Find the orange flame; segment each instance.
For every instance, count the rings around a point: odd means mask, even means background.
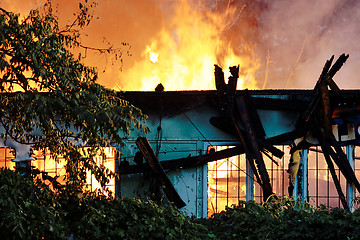
[[[230,40],[223,37],[224,33],[237,21],[242,9],[229,6],[222,11],[215,9],[202,10],[195,7],[187,0],[182,0],[176,4],[173,16],[163,29],[151,39],[142,54],[142,59],[138,61],[129,69],[125,69],[122,74],[123,82],[133,82],[126,85],[126,90],[131,90],[152,91],[157,84],[161,83],[165,86],[165,90],[202,90],[215,89],[214,76],[214,64],[220,65],[225,71],[231,66],[240,65],[240,71],[238,83],[238,88],[256,88],[255,72],[260,68],[259,60],[249,56],[242,55],[242,50],[247,46],[233,46]]]

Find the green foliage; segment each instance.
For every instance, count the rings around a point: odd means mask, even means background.
[[[240,202],[238,206],[233,206],[220,213],[216,214],[210,219],[202,221],[208,228],[218,239],[330,239],[360,239],[360,210],[357,210],[353,213],[337,208],[328,208],[324,206],[316,208],[306,203],[302,203],[301,200],[294,200],[287,197],[279,199],[273,199],[261,205],[252,201],[248,202]]]
[[[166,207],[160,206],[150,200],[133,198],[116,199],[91,192],[71,192],[67,191],[54,193],[45,185],[39,181],[36,181],[4,168],[0,173],[0,239],[137,239],[238,239],[360,239],[360,210],[351,213],[342,209],[324,207],[316,208],[299,200],[294,200],[286,197],[278,199],[274,198],[263,204],[258,204],[253,201],[246,202],[242,201],[236,206],[232,206],[208,219],[198,219],[186,217],[172,206]]]
[[[71,231],[76,239],[85,239],[92,235],[94,239],[185,239],[207,239],[208,235],[205,227],[199,224],[192,222],[190,218],[186,217],[176,209],[172,207],[165,208],[158,205],[150,200],[134,199],[103,199],[100,197],[92,197],[86,196],[86,200],[82,199],[82,208],[81,215],[76,224],[71,226]]]
[[[39,181],[34,183],[31,178],[27,178],[7,169],[1,169],[0,174],[0,239],[66,239],[70,237],[74,239],[197,239],[211,239],[206,228],[192,219],[181,214],[178,210],[171,206],[166,208],[159,206],[150,200],[134,199],[115,199],[90,192],[80,192],[76,194],[62,193],[56,194]]]
[[[46,237],[46,239],[66,239],[66,229],[63,220],[63,211],[61,211],[59,203],[56,199],[55,196],[47,186],[38,181],[34,183],[31,179],[26,179],[19,174],[7,169],[2,169],[0,172],[0,239],[41,239],[42,237]]]
[[[115,175],[111,172],[107,172],[94,162],[93,158],[95,154],[99,152],[100,146],[110,146],[111,142],[117,145],[123,145],[122,136],[130,134],[130,129],[134,127],[143,131],[147,130],[143,123],[146,118],[141,111],[122,99],[119,93],[97,84],[97,72],[95,68],[88,67],[82,64],[80,55],[76,58],[71,50],[79,47],[83,47],[79,41],[79,31],[88,24],[92,16],[90,12],[91,6],[80,4],[78,14],[73,23],[61,30],[54,14],[49,0],[41,10],[32,10],[28,16],[22,18],[17,14],[12,13],[0,8],[0,93],[0,101],[1,105],[0,114],[0,124],[5,130],[1,138],[11,138],[18,142],[26,144],[31,143],[34,149],[49,149],[55,158],[60,155],[64,156],[67,161],[66,169],[69,175],[67,179],[80,183],[84,181],[85,170],[90,170],[96,176],[98,181],[104,186],[108,178]],[[91,146],[84,155],[79,153],[79,147],[75,142],[80,140]],[[113,51],[109,47],[108,52]]]

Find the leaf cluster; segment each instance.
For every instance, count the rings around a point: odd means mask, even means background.
[[[294,200],[286,197],[272,200],[263,204],[259,204],[252,201],[246,202],[240,201],[238,205],[230,207],[220,213],[216,213],[210,219],[198,219],[187,217],[172,206],[164,207],[159,205],[148,199],[131,198],[117,199],[92,192],[79,191],[76,195],[71,191],[66,191],[54,193],[40,181],[34,181],[8,169],[1,169],[0,174],[0,239],[241,239],[360,239],[360,209],[352,213],[338,208],[314,207],[299,200]]]
[[[66,228],[63,219],[63,212],[59,203],[50,189],[46,185],[39,181],[34,182],[29,178],[25,178],[19,174],[7,169],[1,169],[0,174],[0,239],[40,239],[46,236],[46,239],[66,239]]]
[[[10,138],[22,144],[31,144],[34,149],[49,149],[54,158],[61,155],[67,160],[66,170],[69,174],[68,179],[77,178],[77,182],[83,182],[86,169],[91,171],[97,177],[99,182],[104,186],[106,182],[115,173],[108,173],[94,162],[94,157],[102,148],[112,144],[123,145],[122,137],[130,134],[131,128],[136,128],[147,132],[144,122],[146,118],[141,111],[122,99],[121,94],[97,84],[97,69],[86,66],[81,62],[81,54],[76,59],[71,49],[81,46],[78,29],[87,25],[92,17],[88,6],[80,4],[80,11],[74,22],[60,31],[57,18],[53,11],[49,0],[42,10],[32,10],[29,15],[24,18],[0,8],[0,102],[2,107],[0,111],[0,123],[3,128],[2,138]],[[81,154],[79,148],[85,144],[92,147]]]
[[[360,239],[360,210],[356,210],[354,213],[338,208],[328,208],[324,206],[317,208],[305,203],[300,200],[294,200],[287,197],[279,199],[274,199],[261,205],[252,201],[246,202],[241,201],[239,205],[230,207],[220,213],[214,214],[212,218],[202,221],[215,236],[219,239],[330,239]]]
[[[30,179],[7,169],[1,169],[0,174],[0,239],[137,239],[211,239],[205,227],[182,214],[173,207],[161,207],[150,200],[133,198],[121,199],[115,199],[91,192],[80,192],[76,195],[67,193],[56,194],[40,182],[34,182]]]

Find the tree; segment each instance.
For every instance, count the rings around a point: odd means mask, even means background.
[[[80,30],[88,24],[92,16],[89,10],[92,5],[88,6],[80,4],[80,11],[74,22],[63,29],[59,29],[58,18],[54,15],[50,0],[41,9],[32,10],[29,15],[22,19],[19,14],[15,14],[0,8],[0,101],[1,105],[0,114],[0,123],[4,130],[1,136],[23,144],[32,144],[33,149],[41,149],[48,148],[54,157],[61,155],[66,159],[67,181],[77,185],[85,180],[87,170],[91,171],[103,187],[114,173],[108,171],[103,167],[96,164],[93,158],[102,147],[112,144],[123,145],[122,137],[124,133],[129,134],[132,126],[143,131],[147,130],[144,124],[146,118],[141,111],[122,99],[119,93],[97,84],[97,69],[86,66],[81,62],[81,53],[76,58],[73,53],[76,48],[83,47],[79,39]],[[87,150],[82,152],[76,141],[86,142]],[[109,48],[108,52],[116,50]]]

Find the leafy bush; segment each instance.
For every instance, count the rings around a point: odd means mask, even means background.
[[[79,239],[158,239],[207,239],[207,232],[205,227],[190,220],[190,218],[186,217],[176,209],[172,207],[165,208],[157,205],[153,202],[149,200],[143,200],[134,198],[116,199],[104,199],[100,197],[90,197],[86,200],[84,200],[82,206],[83,210],[79,211],[81,214],[75,224],[71,226],[74,238]]]
[[[124,199],[115,199],[90,192],[76,192],[64,190],[55,193],[40,181],[35,181],[7,169],[1,169],[0,174],[0,239],[7,239],[210,239],[206,228],[189,217],[186,217],[173,207],[162,207],[149,200],[132,198]]]
[[[61,211],[61,207],[56,200],[55,196],[48,186],[38,181],[33,181],[19,174],[7,169],[1,169],[0,174],[0,239],[41,239],[42,237],[46,237],[46,239],[66,239],[66,228],[64,222],[62,221],[64,213]]]
[[[285,197],[280,199],[274,199],[261,205],[252,201],[248,202],[241,201],[238,206],[233,206],[218,214],[214,214],[212,218],[202,221],[208,228],[219,239],[360,239],[360,210],[356,210],[354,213],[338,208],[328,208],[324,206],[317,208],[305,203]]]
[[[264,204],[258,204],[253,201],[246,202],[242,201],[236,206],[229,207],[220,213],[214,214],[210,219],[198,219],[186,217],[173,207],[162,207],[149,200],[133,198],[116,199],[91,192],[80,192],[64,189],[58,192],[54,192],[39,180],[30,177],[26,177],[7,169],[1,169],[0,174],[0,239],[140,239],[219,239],[223,240],[264,239],[360,239],[360,209],[353,213],[337,208],[328,208],[324,206],[317,208],[305,203],[288,198],[273,198]]]

